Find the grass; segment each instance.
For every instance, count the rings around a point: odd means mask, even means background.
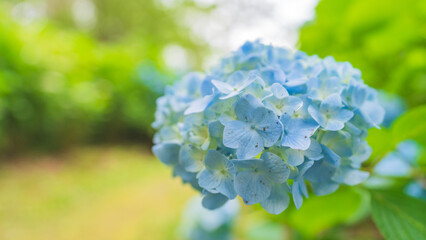
[[[197,193],[188,185],[183,185],[179,179],[171,177],[171,170],[154,158],[149,151],[136,147],[93,147],[81,148],[62,154],[43,156],[30,156],[19,159],[11,159],[11,164],[0,166],[0,240],[7,240],[98,240],[127,240],[146,239],[150,240],[165,239],[181,239],[177,231],[185,203]],[[296,234],[289,228],[278,222],[270,222],[274,217],[257,207],[242,206],[234,231],[237,240],[290,239]],[[341,225],[334,228],[334,224],[319,234],[317,239],[381,239],[372,223],[365,225],[365,221],[351,227]],[[288,216],[292,212],[301,218],[304,212],[308,211],[309,215],[301,220],[310,219],[309,229],[302,228],[298,231],[306,231],[312,228],[312,221],[319,212],[308,207],[315,206],[316,197],[312,197],[304,203],[304,208],[297,212],[292,204],[282,217]],[[336,194],[319,198],[326,202],[324,206],[315,207],[321,209],[328,205],[326,198],[335,198],[341,195]],[[307,226],[302,220],[301,226]]]
[[[34,157],[30,159],[26,158],[11,165],[3,166],[0,172],[0,239],[7,240],[31,239],[33,240],[98,239],[177,239],[176,230],[182,211],[187,200],[196,193],[188,186],[182,184],[178,179],[170,177],[170,170],[164,166],[146,151],[133,147],[129,148],[116,147],[104,148],[83,148],[63,155]]]

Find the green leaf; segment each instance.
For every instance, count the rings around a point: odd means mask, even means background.
[[[298,210],[292,207],[281,214],[277,216],[277,220],[282,222],[283,221],[296,230],[306,239],[313,238],[321,232],[332,228],[343,223],[352,222],[362,214],[362,211],[368,208],[368,199],[364,198],[369,196],[353,188],[341,186],[335,193],[324,196],[318,196],[312,195],[307,199],[304,200],[302,207]]]
[[[375,191],[371,193],[372,197],[371,204],[373,219],[380,231],[387,240],[417,240],[426,239],[426,202],[403,195],[400,193],[396,193]]]
[[[425,119],[426,115],[426,105],[423,105],[410,110],[397,119],[392,126],[391,129],[392,134],[394,143],[397,143],[404,140],[409,139],[413,139],[417,140],[421,142],[426,142],[426,123]]]

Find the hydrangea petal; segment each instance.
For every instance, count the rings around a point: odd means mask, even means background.
[[[199,175],[198,176],[198,182],[201,187],[208,190],[212,190],[216,188],[221,182],[222,176],[216,172],[212,171],[208,169],[204,169],[206,170],[201,171]]]
[[[281,213],[288,207],[290,200],[288,193],[288,187],[284,184],[276,184],[272,186],[272,187],[270,196],[266,199],[260,202],[261,206],[268,212],[272,214],[279,214]]]
[[[203,155],[204,155],[203,151],[199,149],[192,145],[187,144],[181,147],[179,154],[179,161],[185,169],[186,171],[193,172],[197,172],[201,170],[203,166]]]
[[[364,171],[362,171],[348,167],[344,167],[336,170],[336,174],[331,179],[337,182],[342,183],[349,185],[356,185],[364,181],[369,177],[369,173]]]
[[[246,204],[250,205],[258,203],[268,198],[271,192],[271,185],[267,179],[266,176],[252,172],[244,171],[246,172],[238,172],[235,178],[235,189],[237,193],[241,196]]]
[[[198,99],[191,103],[190,107],[185,110],[184,114],[187,115],[194,113],[196,113],[203,112],[211,103],[214,97],[213,95],[207,95],[202,98]]]
[[[158,144],[153,146],[152,149],[153,152],[160,161],[167,165],[173,165],[177,163],[179,158],[178,159],[180,148],[181,148],[179,144],[173,143],[161,143],[163,144]]]
[[[224,195],[217,193],[218,194],[208,193],[203,197],[202,202],[203,207],[208,208],[206,209],[212,210],[216,209],[224,205],[228,200],[228,198]]]

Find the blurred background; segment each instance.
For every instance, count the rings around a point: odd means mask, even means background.
[[[426,104],[426,2],[421,0],[391,1],[341,0],[234,0],[126,0],[0,0],[0,239],[181,239],[177,230],[186,201],[196,193],[177,179],[172,179],[170,171],[151,155],[150,150],[153,131],[150,125],[154,119],[155,99],[161,95],[165,85],[172,83],[189,71],[206,71],[228,52],[234,50],[248,40],[260,39],[265,43],[301,50],[324,57],[332,54],[338,61],[348,61],[361,70],[366,84],[393,94],[383,100],[390,108],[402,112]],[[237,221],[235,233],[238,239],[383,239],[368,216],[368,200],[363,192],[357,189],[341,188],[336,194],[320,198],[311,197],[301,210],[289,209],[281,216],[272,217],[252,207],[243,207]],[[382,132],[376,130],[370,139],[373,149],[383,149]],[[426,155],[419,152],[419,161],[425,161]],[[426,142],[424,137],[417,142],[421,147]]]

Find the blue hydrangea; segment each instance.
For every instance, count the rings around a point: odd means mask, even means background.
[[[349,64],[337,62],[331,57],[322,58],[254,42],[248,42],[224,59],[207,74],[191,73],[171,87],[166,88],[165,95],[157,100],[156,121],[152,124],[156,131],[153,152],[163,163],[173,168],[174,175],[189,183],[204,195],[203,206],[210,209],[221,207],[227,200],[241,197],[245,204],[260,204],[268,213],[279,214],[287,208],[292,198],[296,207],[300,208],[310,189],[317,195],[325,195],[336,191],[341,184],[352,185],[358,184],[368,178],[369,174],[360,170],[361,164],[370,157],[371,151],[365,139],[369,128],[379,126],[384,118],[384,111],[378,102],[376,90],[363,83],[360,71]]]

